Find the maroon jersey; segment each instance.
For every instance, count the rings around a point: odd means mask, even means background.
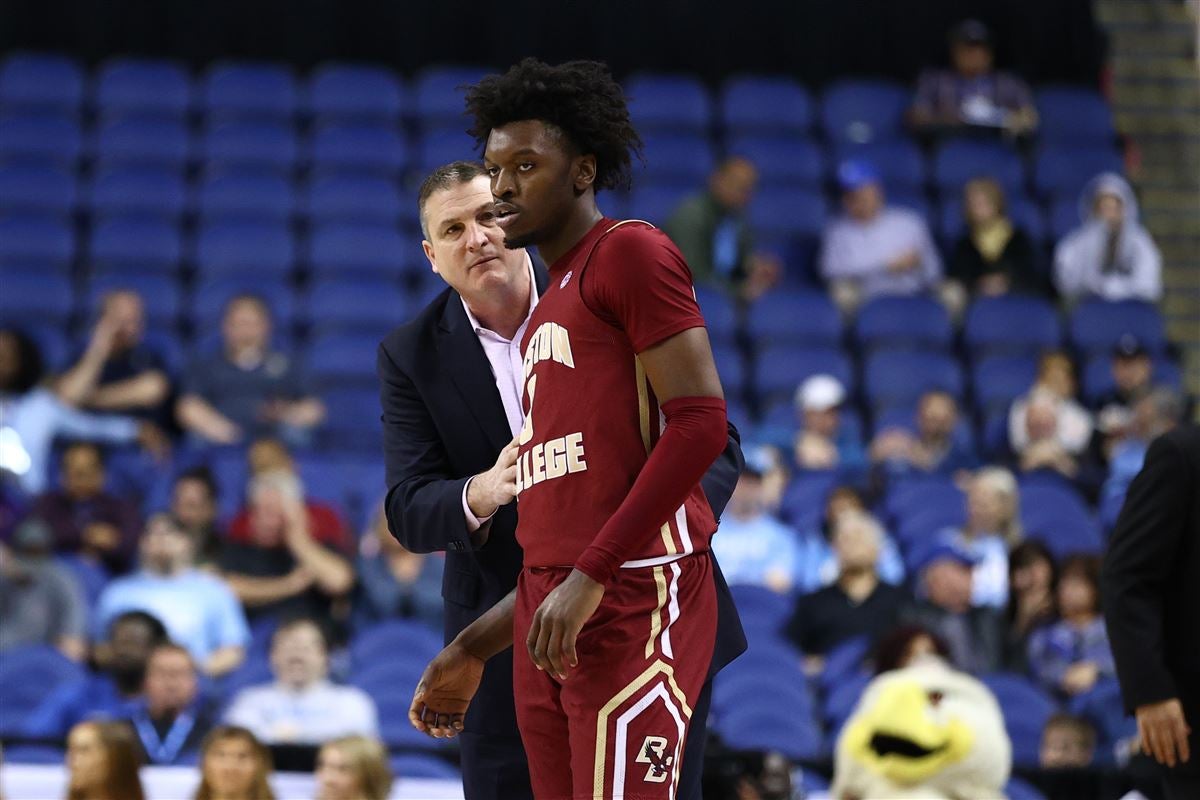
[[[705,325],[694,294],[691,274],[680,252],[666,235],[644,222],[602,219],[585,237],[551,266],[548,287],[536,306],[523,341],[525,425],[519,436],[517,537],[524,550],[525,567],[572,566],[625,499],[664,427],[664,420],[637,354],[684,330]],[[698,484],[676,512],[642,537],[643,544],[623,566],[642,567],[668,563],[690,553],[705,551],[717,524]]]

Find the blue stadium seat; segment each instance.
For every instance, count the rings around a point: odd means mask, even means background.
[[[824,152],[817,144],[810,140],[794,136],[741,136],[730,140],[727,149],[728,153],[747,157],[758,169],[760,185],[766,186],[779,184],[812,186],[820,189],[826,170]]]
[[[169,272],[175,269],[182,257],[182,242],[177,226],[164,220],[129,218],[117,218],[101,221],[92,228],[89,255],[94,268],[104,271],[129,272]]]
[[[760,350],[758,358],[757,387],[762,397],[779,399],[792,397],[800,384],[809,377],[818,374],[829,374],[838,379],[849,391],[853,386],[853,370],[850,361],[841,350],[833,348],[807,348],[781,343],[770,345]]]
[[[398,120],[402,107],[402,85],[394,72],[378,67],[330,63],[317,68],[311,76],[308,97],[308,110],[318,118],[383,122],[393,123]]]
[[[101,300],[106,293],[118,290],[130,290],[136,292],[142,299],[149,327],[173,327],[179,319],[183,306],[183,299],[179,281],[172,277],[161,275],[131,275],[127,276],[103,275],[93,279],[88,286],[86,297],[86,308],[94,315],[98,311]]]
[[[664,226],[678,206],[694,192],[685,185],[669,184],[650,184],[637,187],[630,193],[627,209],[627,218],[647,221],[658,226]]]
[[[22,109],[75,114],[79,112],[84,92],[84,72],[74,60],[65,56],[33,53],[16,53],[6,58],[0,68],[0,105],[8,109]]]
[[[313,168],[318,170],[371,172],[396,176],[406,165],[409,158],[404,143],[396,127],[379,124],[363,123],[346,124],[340,123],[322,126],[315,134],[311,146],[311,160]]]
[[[404,749],[405,751],[418,750],[428,751],[441,749],[446,746],[446,740],[433,739],[415,730],[409,721],[407,715],[412,698],[412,690],[397,688],[402,684],[370,693],[376,705],[380,724],[379,736],[388,748]]]
[[[765,76],[743,76],[729,79],[723,86],[720,103],[721,119],[727,132],[734,135],[791,134],[805,134],[811,129],[813,120],[813,102],[807,90],[791,79]]]
[[[15,744],[5,749],[5,761],[12,764],[27,764],[56,766],[61,767],[65,762],[65,752],[62,748],[49,745],[27,745]]]
[[[860,347],[870,350],[896,347],[938,350],[949,350],[953,337],[953,326],[943,305],[933,298],[925,296],[882,296],[867,301],[859,311],[855,324],[855,335]]]
[[[1099,402],[1103,397],[1114,389],[1115,385],[1111,369],[1111,356],[1106,353],[1096,353],[1087,359],[1082,369],[1081,384],[1081,393],[1086,403],[1091,404]],[[1155,386],[1163,386],[1179,390],[1182,386],[1182,375],[1179,366],[1166,357],[1157,357],[1152,364],[1151,384]]]
[[[226,221],[202,226],[197,233],[195,245],[195,262],[202,275],[210,276],[244,274],[282,279],[293,269],[296,254],[291,232],[285,224],[247,221]]]
[[[59,115],[19,114],[15,112],[5,112],[0,117],[0,163],[43,163],[73,169],[82,151],[82,136],[77,122],[69,117]]]
[[[213,164],[219,164],[225,167],[251,167],[289,173],[296,164],[299,153],[295,132],[291,125],[274,122],[254,122],[236,121],[222,123],[209,128],[200,141],[201,158]]]
[[[1045,299],[1015,295],[976,299],[967,310],[964,325],[964,341],[974,357],[985,354],[1031,354],[1058,348],[1062,342],[1062,329],[1056,309]]]
[[[718,730],[724,742],[739,749],[776,751],[792,759],[816,759],[825,755],[825,745],[819,727],[811,717],[796,716],[787,709],[774,711],[770,709],[753,709],[731,713],[718,720]]]
[[[833,739],[853,712],[863,692],[872,679],[871,675],[865,672],[855,672],[833,685],[826,696],[821,715]]]
[[[344,451],[351,450],[374,451],[378,449],[380,430],[380,401],[378,391],[368,387],[334,388],[325,389],[321,396],[328,412],[320,431],[321,442],[330,447],[335,446]],[[350,505],[344,495],[337,500],[344,509]]]
[[[1062,239],[1081,225],[1080,207],[1077,198],[1063,196],[1057,198],[1050,204],[1049,221],[1049,237],[1056,242]]]
[[[677,132],[707,135],[712,117],[712,104],[707,90],[701,81],[691,75],[638,73],[625,80],[624,88],[632,121],[641,132]]]
[[[427,129],[418,143],[416,163],[417,169],[422,178],[440,166],[459,160],[480,160],[482,150],[471,137],[465,133],[465,126],[460,119],[459,124]]]
[[[315,281],[308,293],[307,316],[312,326],[323,334],[331,332],[370,332],[382,335],[405,320],[408,311],[406,297],[395,281],[381,278],[365,279],[326,278]]]
[[[353,221],[394,225],[401,214],[401,200],[396,183],[382,176],[329,174],[320,176],[311,181],[306,188],[304,206],[308,215],[315,223]]]
[[[813,529],[823,515],[826,502],[829,494],[837,483],[838,476],[835,471],[801,471],[794,476],[787,486],[782,499],[780,513],[782,518],[799,531],[808,531]]]
[[[289,121],[297,110],[298,90],[294,76],[288,67],[276,64],[244,62],[219,62],[210,67],[200,83],[198,97],[201,108],[208,114],[228,118],[269,118]]]
[[[397,619],[379,623],[356,632],[350,644],[350,660],[355,669],[365,668],[393,657],[402,652],[409,652],[420,658],[431,658],[442,649],[443,643],[441,632],[417,621]]]
[[[1029,391],[1037,377],[1037,362],[1035,357],[1018,355],[989,356],[975,364],[972,370],[972,389],[976,408],[986,414],[1004,412],[1015,399]]]
[[[746,387],[746,374],[745,365],[740,351],[730,344],[713,344],[713,354],[719,377],[726,393],[733,397],[742,397]]]
[[[747,315],[747,328],[751,336],[762,344],[771,343],[792,342],[815,346],[838,347],[842,336],[842,322],[838,311],[825,292],[794,290],[777,290],[766,294],[751,307]]]
[[[769,710],[776,708],[801,717],[812,717],[815,709],[812,696],[805,684],[779,681],[774,683],[770,692],[763,692],[762,676],[751,672],[735,672],[728,675],[720,674],[715,677],[713,684],[712,709],[717,718],[746,709],[758,709]]]
[[[643,135],[645,166],[635,166],[636,179],[634,184],[644,184],[651,181],[668,182],[699,188],[703,186],[716,164],[712,143],[708,137],[695,134],[668,134],[660,133]]]
[[[826,90],[822,98],[821,119],[828,138],[834,142],[867,143],[901,138],[903,133],[903,114],[910,100],[910,91],[906,87],[889,82],[858,80],[847,80],[836,83]]]
[[[342,276],[352,275],[394,279],[403,272],[405,265],[419,259],[424,260],[420,253],[420,246],[401,234],[394,225],[346,222],[318,225],[310,236],[309,257],[312,268],[317,275]]]
[[[117,118],[101,126],[96,137],[94,151],[98,163],[105,167],[135,164],[182,170],[190,157],[190,135],[185,123],[179,119],[146,119],[134,118]]]
[[[1124,173],[1124,161],[1118,152],[1110,146],[1100,145],[1064,144],[1046,146],[1036,157],[1033,167],[1034,184],[1038,192],[1044,197],[1060,197],[1076,200],[1088,182],[1097,175],[1108,172],[1120,174]]]
[[[956,359],[946,354],[897,351],[883,351],[869,355],[865,363],[863,377],[867,396],[872,406],[878,409],[883,406],[904,406],[914,404],[924,392],[934,389],[946,391],[958,398],[963,396],[964,380],[961,367]]]
[[[75,300],[70,281],[62,275],[39,273],[6,274],[4,278],[4,289],[0,294],[0,319],[9,324],[34,323],[48,323],[65,326],[74,309]],[[0,230],[0,240],[4,236]]]
[[[1060,558],[1071,553],[1084,552],[1099,554],[1103,545],[1101,535],[1091,512],[1083,499],[1072,487],[1032,481],[1022,481],[1020,488],[1021,506],[1021,520],[1027,537],[1041,540]]]
[[[57,216],[28,214],[8,214],[0,219],[0,266],[19,266],[23,268],[41,268],[66,269],[75,254],[75,242],[73,229],[67,222]]]
[[[379,337],[368,334],[335,334],[318,338],[309,348],[308,358],[310,372],[324,387],[339,384],[377,386],[375,367]]]
[[[714,343],[729,344],[733,342],[738,327],[736,306],[727,294],[716,288],[698,285],[695,290],[698,303],[704,318],[709,337]]]
[[[48,165],[28,164],[30,165],[16,164],[0,168],[0,213],[6,214],[11,212],[61,215],[65,217],[72,213],[78,200],[78,194],[74,176],[61,169]]]
[[[451,66],[429,67],[417,74],[414,90],[414,108],[417,119],[424,125],[438,126],[448,124],[463,127],[464,87],[473,84],[492,71],[483,66]]]
[[[735,585],[730,588],[735,605],[746,625],[765,628],[778,633],[791,615],[793,603],[792,599],[764,587],[751,585]]]
[[[962,186],[968,181],[977,177],[991,177],[998,181],[1007,193],[1021,192],[1025,182],[1024,166],[1019,154],[1014,148],[999,143],[974,140],[951,140],[942,145],[935,154],[932,165],[933,182],[944,195],[948,193],[957,198],[961,195]]]
[[[235,697],[238,692],[249,687],[273,683],[275,679],[266,653],[261,652],[253,654],[249,654],[244,662],[235,670],[220,681],[220,691],[223,696],[231,700]]]
[[[92,182],[89,201],[93,214],[100,218],[123,216],[135,216],[177,221],[188,208],[188,191],[183,177],[178,171],[144,166],[107,168],[97,173]]]
[[[39,351],[47,370],[54,372],[60,371],[70,366],[68,360],[74,355],[73,346],[69,341],[64,329],[46,320],[36,320],[22,323],[20,327],[32,339]],[[0,285],[7,285],[7,276],[0,271]]]
[[[766,237],[773,236],[817,240],[824,229],[829,212],[825,199],[819,191],[801,188],[766,186],[757,191],[749,206],[747,213],[752,225]]]
[[[1155,305],[1139,301],[1106,302],[1097,300],[1081,303],[1072,313],[1069,324],[1071,342],[1083,353],[1109,353],[1120,337],[1128,333],[1134,334],[1145,348],[1153,353],[1162,352],[1166,344],[1165,323],[1161,313]]]
[[[404,753],[391,756],[388,762],[393,774],[400,779],[425,779],[461,782],[461,773],[456,767],[444,760],[435,756],[416,753]]]
[[[282,175],[271,173],[228,171],[217,171],[206,176],[197,188],[197,212],[205,222],[232,219],[287,223],[295,211],[296,198],[290,181]]]
[[[219,338],[219,324],[226,305],[230,299],[239,294],[254,294],[263,299],[270,310],[275,330],[274,340],[285,339],[286,329],[296,318],[296,297],[290,286],[276,278],[243,274],[202,280],[192,293],[189,319],[196,330],[212,330],[215,338]]]
[[[865,143],[843,142],[838,143],[835,153],[838,162],[850,159],[863,159],[869,162],[879,173],[890,196],[898,190],[913,192],[923,192],[927,179],[926,160],[914,141],[906,138],[886,141],[873,141]]]
[[[10,736],[19,735],[23,718],[61,685],[85,681],[86,673],[83,667],[68,659],[53,647],[42,645],[24,645],[8,648],[0,662],[0,707],[5,710],[0,716],[0,735]]]
[[[943,477],[922,477],[891,483],[884,501],[884,513],[893,523],[897,523],[918,513],[927,508],[963,508],[965,501],[965,494],[950,480]]]
[[[95,89],[95,102],[100,115],[107,118],[119,116],[162,117],[180,119],[186,116],[191,104],[191,90],[190,77],[182,64],[173,61],[119,58],[108,61],[98,71]]]
[[[1004,715],[1005,726],[1013,745],[1013,760],[1015,766],[1036,766],[1042,731],[1048,718],[1060,709],[1055,701],[1026,679],[1016,674],[996,673],[982,678],[995,697]]]
[[[1035,101],[1039,117],[1038,135],[1043,142],[1070,142],[1111,144],[1116,137],[1111,109],[1103,97],[1095,90],[1066,86],[1046,86],[1036,92]]]

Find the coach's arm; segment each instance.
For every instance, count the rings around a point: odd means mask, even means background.
[[[745,465],[745,459],[740,446],[740,433],[732,422],[727,422],[728,440],[726,448],[701,479],[701,486],[712,510],[713,515],[718,521],[730,499]]]

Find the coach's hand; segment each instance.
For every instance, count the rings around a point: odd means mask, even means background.
[[[500,508],[511,502],[516,496],[517,459],[519,448],[515,437],[501,452],[492,468],[473,477],[468,485],[466,500],[473,514],[481,520],[490,517]]]
[[[1177,763],[1186,764],[1190,761],[1189,743],[1188,739],[1191,730],[1185,718],[1181,702],[1178,698],[1172,698],[1165,701],[1140,706],[1135,710],[1141,750],[1151,756],[1156,762],[1173,769]]]
[[[595,612],[603,597],[605,587],[577,569],[573,569],[566,579],[549,593],[533,616],[526,644],[531,659],[538,669],[548,671],[563,681],[567,678],[567,669],[577,666],[576,641],[582,628]]]
[[[466,648],[453,641],[439,653],[427,666],[416,688],[409,712],[409,719],[414,728],[434,738],[452,738],[463,730],[465,713],[479,686],[484,668],[484,661],[468,652]]]

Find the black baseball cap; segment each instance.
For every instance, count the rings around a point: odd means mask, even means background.
[[[1138,337],[1131,333],[1125,333],[1120,336],[1114,345],[1112,353],[1114,358],[1134,358],[1148,355],[1147,349]]]
[[[991,37],[990,32],[986,25],[977,19],[968,19],[960,23],[952,29],[950,37],[952,43],[958,44],[983,45],[987,46],[991,44]]]

